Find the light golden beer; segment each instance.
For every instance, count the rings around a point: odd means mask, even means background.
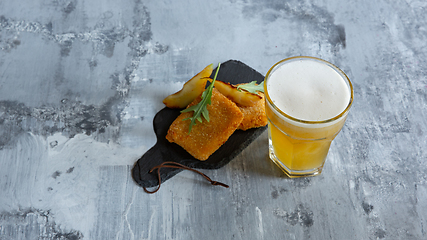
[[[264,85],[266,100],[266,112],[268,120],[269,153],[271,160],[283,170],[288,177],[298,177],[316,175],[321,173],[331,143],[343,126],[353,101],[353,90],[351,82],[341,70],[332,64],[321,59],[310,57],[293,57],[278,62],[269,70],[265,78]]]

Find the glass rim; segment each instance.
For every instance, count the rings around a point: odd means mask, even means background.
[[[349,111],[352,105],[354,97],[353,87],[351,82],[347,75],[339,68],[335,65],[325,60],[316,57],[306,56],[295,56],[293,57],[285,58],[274,64],[268,71],[264,79],[264,86],[265,92],[264,90],[265,97],[269,104],[280,114],[292,121],[305,124],[323,124],[332,122],[337,120],[341,118],[346,115]],[[350,97],[349,102],[345,109],[341,113],[334,117],[324,120],[316,121],[299,119],[291,116],[285,113],[276,106],[271,99],[268,93],[267,86],[267,82],[269,77],[273,71],[278,66],[286,62],[293,60],[298,60],[296,59],[308,60],[312,60],[320,62],[325,64],[331,67],[342,76],[345,81],[347,82],[350,89]]]

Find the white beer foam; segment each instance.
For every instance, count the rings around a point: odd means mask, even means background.
[[[350,91],[345,79],[336,71],[331,67],[319,61],[307,59],[286,62],[272,71],[267,82],[267,91],[274,105],[282,111],[290,116],[301,120],[310,121],[324,121],[335,117],[344,111],[348,105],[350,100]]]

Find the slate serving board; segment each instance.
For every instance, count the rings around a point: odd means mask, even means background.
[[[149,173],[150,169],[166,161],[173,161],[187,166],[192,168],[203,169],[217,169],[223,167],[239,154],[254,140],[263,132],[267,129],[265,127],[250,129],[245,131],[237,130],[233,133],[225,144],[224,144],[205,161],[199,161],[193,157],[177,144],[168,142],[165,137],[170,125],[176,118],[180,114],[180,110],[165,107],[156,114],[153,121],[153,125],[157,140],[156,144],[141,157],[135,164],[132,170],[132,176],[135,182],[142,187],[153,187],[158,185],[157,171]],[[221,64],[217,79],[226,82],[234,84],[256,81],[260,83],[264,80],[264,76],[240,61],[230,60]],[[179,173],[183,169],[161,168],[161,175],[162,183]],[[217,72],[214,68],[211,78]]]

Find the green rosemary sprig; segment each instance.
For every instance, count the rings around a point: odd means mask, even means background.
[[[255,80],[251,82],[246,84],[239,85],[237,88],[238,90],[243,89],[251,93],[257,94],[257,91],[264,92],[264,81],[257,85]]]
[[[200,122],[201,124],[202,120],[202,115],[209,123],[209,112],[207,108],[208,103],[209,105],[211,104],[211,100],[212,92],[217,75],[219,71],[220,65],[220,63],[219,63],[214,77],[212,82],[210,84],[201,95],[201,101],[197,104],[185,109],[181,111],[181,113],[194,111],[193,116],[188,118],[183,119],[183,121],[187,120],[191,120],[189,127],[189,133],[191,132],[192,126],[196,124],[196,120]]]

